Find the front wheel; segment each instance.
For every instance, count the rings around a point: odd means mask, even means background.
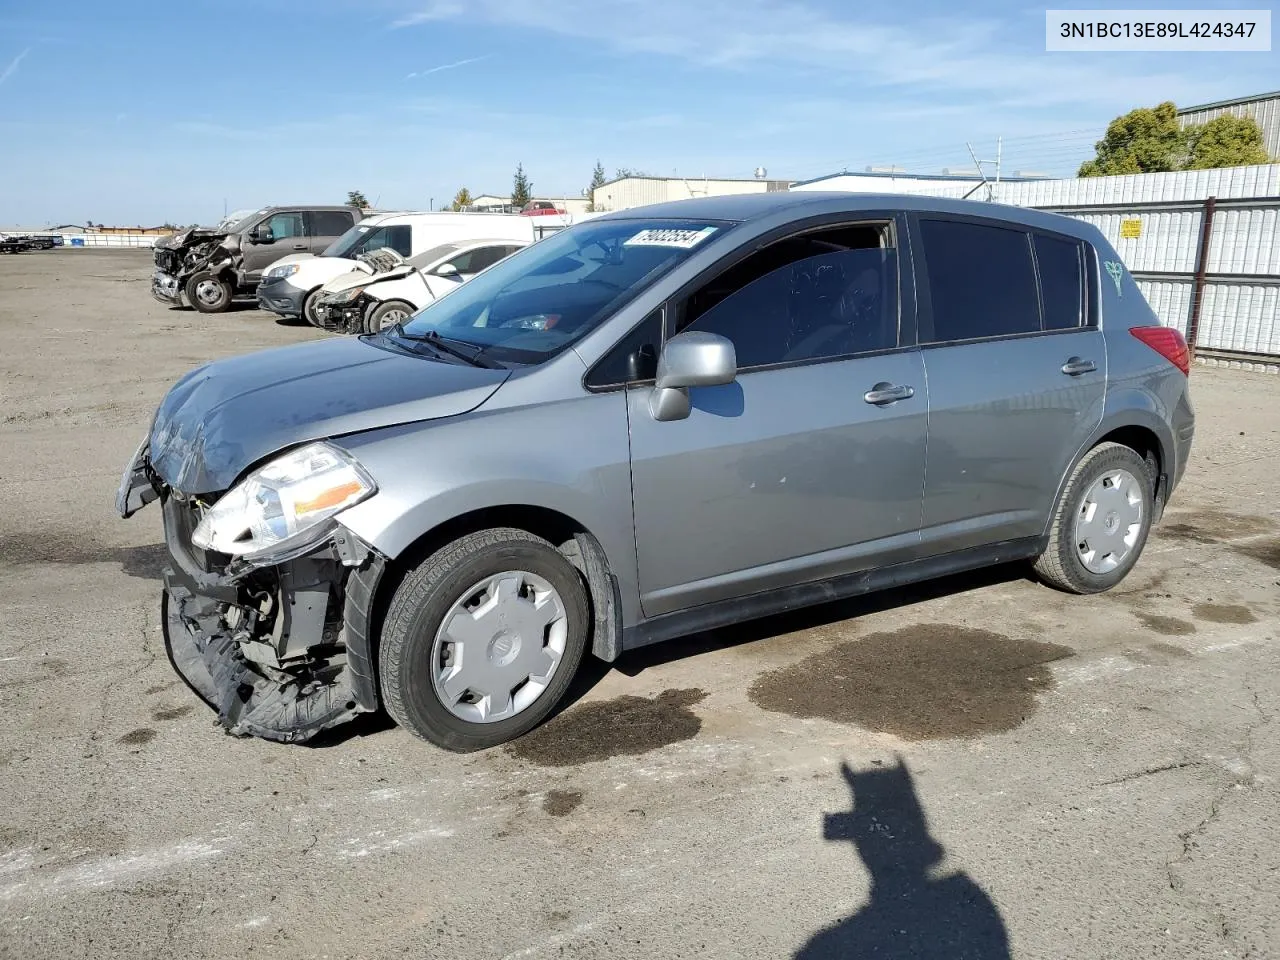
[[[406,576],[393,596],[385,618],[379,650],[381,692],[387,713],[400,725],[417,736],[451,751],[466,752],[495,746],[521,736],[541,722],[564,696],[583,656],[589,629],[589,605],[585,585],[578,571],[548,541],[516,528],[499,528],[466,535],[436,552]]]
[[[1154,501],[1152,472],[1147,462],[1131,448],[1109,441],[1090,450],[1075,468],[1060,497],[1050,531],[1050,544],[1035,564],[1035,571],[1044,582],[1068,592],[1086,594],[1107,591],[1123,580],[1136,563],[1145,545],[1152,521]]]
[[[398,300],[391,300],[376,305],[367,312],[365,320],[365,333],[376,333],[393,326],[397,323],[405,322],[415,313],[415,308],[406,302]]]
[[[226,311],[231,304],[233,292],[230,284],[224,279],[207,272],[193,274],[187,281],[184,290],[188,302],[198,311],[204,313],[218,313]]]

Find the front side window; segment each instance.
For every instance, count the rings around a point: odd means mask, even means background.
[[[840,357],[894,348],[898,340],[898,277],[896,251],[890,246],[887,226],[872,225],[835,228],[783,239],[746,258],[694,293],[683,306],[677,328],[713,332],[734,342],[739,369]]]
[[[483,348],[493,360],[535,364],[549,358],[589,332],[700,247],[731,228],[726,224],[676,220],[624,219],[590,221],[571,227],[504,260],[422,309],[402,328],[411,338],[435,334]]]
[[[270,230],[273,238],[277,240],[290,238],[305,237],[306,233],[303,214],[299,211],[289,213],[278,213],[271,216],[266,223]]]
[[[999,337],[1039,331],[1041,327],[1038,295],[1029,235],[1022,230],[964,221],[921,219],[920,224],[932,311],[932,330],[927,316],[921,317],[920,342],[937,343]]]

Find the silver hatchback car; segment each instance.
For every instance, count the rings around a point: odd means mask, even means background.
[[[381,707],[414,734],[453,751],[491,747],[527,732],[556,708],[586,652],[610,662],[629,649],[745,619],[995,563],[1029,560],[1045,583],[1081,594],[1109,589],[1130,572],[1186,465],[1194,429],[1185,341],[1159,323],[1115,251],[1094,226],[1062,216],[989,204],[882,195],[781,193],[691,200],[612,213],[577,225],[532,245],[382,333],[308,343],[209,363],[173,385],[122,480],[118,506],[123,517],[159,499],[169,554],[161,612],[172,663],[231,733],[297,741]]]

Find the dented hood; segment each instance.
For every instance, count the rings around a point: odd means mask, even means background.
[[[211,362],[188,373],[171,388],[159,407],[150,436],[150,460],[157,474],[174,489],[189,495],[215,493],[229,488],[247,467],[276,452],[299,443],[393,425],[458,415],[474,409],[490,397],[510,374],[509,370],[478,368],[393,352],[357,338],[337,338],[258,352]]]

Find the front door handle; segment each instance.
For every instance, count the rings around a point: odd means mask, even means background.
[[[915,395],[913,387],[905,385],[896,385],[886,382],[879,382],[864,394],[864,402],[875,405],[887,405],[902,400],[909,399]]]
[[[300,251],[306,249],[306,244],[295,244],[292,249]]]
[[[1090,360],[1083,360],[1078,357],[1071,357],[1061,368],[1062,373],[1071,376],[1078,376],[1087,373],[1095,372],[1097,368],[1095,362]]]

